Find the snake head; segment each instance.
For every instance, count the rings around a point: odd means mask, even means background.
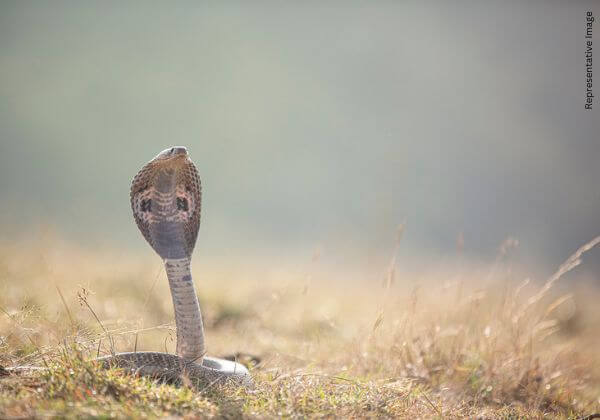
[[[154,158],[153,158],[151,162],[155,162],[157,164],[163,164],[170,162],[174,162],[179,161],[183,158],[188,158],[188,153],[186,147],[182,146],[173,146],[162,151]]]

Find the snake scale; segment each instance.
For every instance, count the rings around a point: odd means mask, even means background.
[[[251,380],[248,370],[238,362],[205,356],[205,347],[202,317],[190,269],[190,262],[200,224],[201,200],[201,185],[197,170],[185,147],[178,146],[166,149],[141,168],[133,180],[130,193],[131,205],[136,224],[146,240],[158,255],[163,259],[173,301],[177,334],[176,355],[158,352],[134,352],[118,353],[96,359],[106,367],[117,366],[138,374],[150,376],[170,381],[179,382],[186,378],[195,385],[200,387],[223,381],[232,381],[241,385],[251,385]]]

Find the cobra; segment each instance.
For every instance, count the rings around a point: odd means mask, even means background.
[[[247,385],[251,383],[249,372],[244,366],[237,362],[205,356],[205,341],[201,311],[191,274],[190,263],[200,224],[201,204],[201,184],[196,167],[191,160],[185,147],[178,146],[166,149],[141,168],[133,180],[130,193],[131,206],[137,226],[148,243],[163,260],[170,288],[174,310],[177,335],[176,354],[156,352],[133,352],[113,354],[99,359],[106,365],[115,365],[132,370],[139,374],[155,376],[171,380],[187,378],[197,385],[209,384],[222,380],[228,380]]]

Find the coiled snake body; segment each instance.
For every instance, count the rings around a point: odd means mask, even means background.
[[[244,385],[250,385],[251,379],[247,369],[241,364],[227,360],[205,357],[204,333],[201,313],[190,270],[190,261],[196,240],[200,223],[201,197],[201,185],[196,167],[190,159],[185,147],[172,147],[161,152],[141,169],[133,179],[130,195],[133,214],[138,227],[147,241],[164,262],[174,307],[177,335],[176,355],[157,352],[137,352],[119,353],[99,358],[105,367],[116,365],[142,375],[148,375],[171,381],[179,381],[186,377],[196,386],[208,385],[220,381],[229,380]]]

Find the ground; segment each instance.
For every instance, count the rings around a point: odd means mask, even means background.
[[[594,286],[563,286],[574,259],[553,280],[529,280],[514,271],[503,248],[492,267],[448,266],[412,274],[395,272],[396,263],[381,269],[381,276],[370,278],[330,271],[313,262],[299,268],[267,264],[196,257],[193,272],[204,315],[209,355],[236,357],[250,367],[255,386],[249,389],[217,384],[199,389],[157,383],[150,379],[134,377],[116,369],[104,371],[92,358],[111,351],[154,350],[174,351],[175,332],[167,283],[159,260],[149,249],[143,256],[103,249],[88,249],[53,237],[36,243],[25,240],[0,245],[0,365],[6,368],[19,365],[37,365],[49,368],[16,372],[0,368],[0,418],[61,416],[98,417],[161,417],[165,416],[270,418],[277,417],[514,418],[574,418],[600,411],[600,357],[595,327],[600,312],[594,305],[600,293]]]

